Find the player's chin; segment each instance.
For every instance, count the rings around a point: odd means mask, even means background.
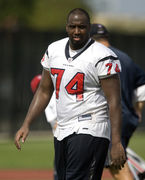
[[[79,40],[74,40],[73,38],[73,45],[76,47],[81,48],[82,46],[82,40],[81,39]]]

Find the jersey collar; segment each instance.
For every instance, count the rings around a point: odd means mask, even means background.
[[[74,60],[75,59],[85,51],[88,47],[94,43],[94,41],[92,38],[87,45],[81,50],[83,51],[81,51],[72,57],[70,57],[69,50],[69,39],[67,42],[65,49],[65,53],[66,59],[70,62]]]

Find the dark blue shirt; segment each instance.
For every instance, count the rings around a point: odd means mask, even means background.
[[[110,47],[110,49],[118,56],[118,60],[119,58],[121,64],[122,70],[120,74],[121,86],[122,105],[122,116],[123,120],[122,129],[122,136],[126,136],[130,137],[136,128],[138,124],[138,117],[136,113],[135,112],[133,105],[133,94],[135,89],[140,86],[144,84],[145,84],[145,72],[136,64],[133,61],[127,54],[113,47]]]

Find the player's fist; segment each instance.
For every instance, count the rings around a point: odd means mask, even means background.
[[[113,145],[112,144],[111,151],[111,166],[117,169],[122,169],[120,168],[124,167],[125,161],[126,163],[126,158],[124,149],[121,143],[117,143]]]

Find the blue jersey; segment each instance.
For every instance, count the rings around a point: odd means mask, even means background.
[[[133,94],[135,89],[144,84],[145,84],[145,73],[138,65],[134,63],[130,57],[125,53],[113,47],[110,47],[111,50],[114,51],[120,61],[122,69],[122,70],[120,73],[121,86],[122,102],[122,116],[123,120],[122,129],[122,136],[126,136],[130,137],[136,128],[138,124],[138,117],[136,113],[135,112],[133,105]]]

